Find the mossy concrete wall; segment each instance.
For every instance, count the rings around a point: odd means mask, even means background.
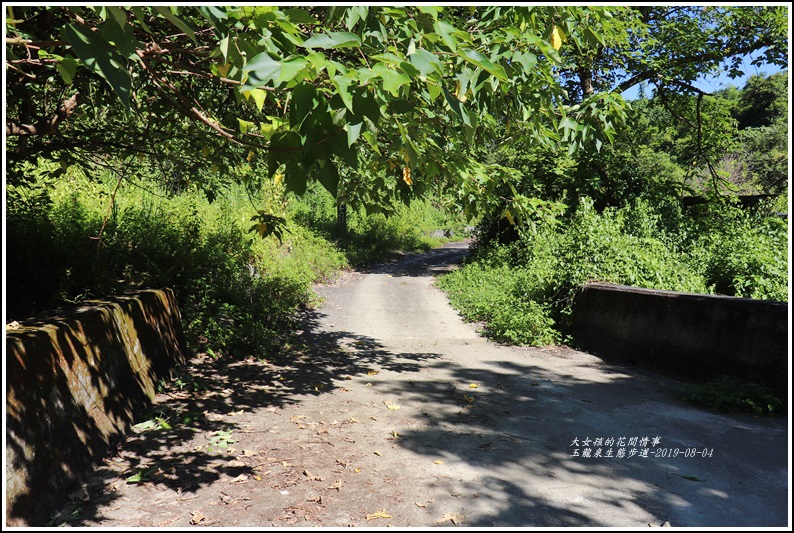
[[[27,321],[18,329],[6,331],[6,526],[38,526],[46,524],[52,514],[66,499],[69,486],[85,477],[128,431],[134,419],[150,407],[159,380],[169,378],[173,368],[184,361],[184,343],[179,311],[173,290],[143,290],[127,296],[89,303],[65,316],[49,319],[45,322]]]
[[[766,384],[784,399],[788,394],[788,369],[790,357],[788,347],[788,304],[784,303],[723,296],[703,295],[637,288],[610,284],[589,283],[575,296],[571,333],[577,345],[606,359],[614,359],[682,378],[709,379],[722,375],[730,375]]]

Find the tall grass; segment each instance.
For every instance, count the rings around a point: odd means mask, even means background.
[[[35,175],[30,184],[7,188],[7,319],[20,320],[33,314],[138,288],[172,286],[178,293],[190,348],[218,355],[263,356],[283,345],[295,325],[296,311],[315,302],[312,284],[330,280],[349,267],[383,259],[392,249],[421,250],[438,243],[427,234],[444,220],[428,203],[398,209],[395,216],[366,218],[360,213],[351,213],[349,234],[342,240],[332,232],[333,200],[315,191],[301,199],[289,198],[271,182],[253,196],[241,185],[229,185],[211,202],[198,189],[170,195],[153,180],[130,178],[123,181],[114,198],[117,179],[108,173],[90,177],[74,167],[56,181]],[[251,217],[260,209],[288,219],[282,242],[272,235],[263,239],[251,230]]]

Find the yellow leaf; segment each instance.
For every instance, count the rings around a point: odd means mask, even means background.
[[[389,169],[391,170],[395,169],[398,165],[396,161],[392,159],[391,158],[388,162]]]
[[[561,46],[562,41],[559,30],[556,26],[553,26],[551,37],[551,43],[555,50],[559,50]]]
[[[464,522],[465,516],[461,513],[447,513],[444,515],[435,522],[437,526],[438,525],[442,524],[448,521],[452,521],[453,525],[458,525]]]
[[[443,464],[444,462],[443,460],[439,459],[434,461],[434,464]]]
[[[266,99],[267,92],[262,89],[254,89],[250,91],[250,94],[253,98],[256,105],[257,109],[261,112]]]
[[[283,182],[284,178],[284,174],[280,173],[277,173],[274,177],[274,181],[277,186],[281,184]]]
[[[366,373],[369,375],[375,375],[379,373],[379,371],[375,370],[371,370]]]
[[[222,64],[224,65],[219,65],[218,67],[218,71],[221,77],[226,77],[230,69],[231,65],[227,63]]]
[[[253,158],[255,154],[253,150],[250,150],[247,157],[247,161],[250,162]]]
[[[403,180],[407,185],[411,186],[412,184],[411,172],[409,167],[405,166],[403,170]]]
[[[516,225],[515,224],[514,220],[510,211],[508,210],[509,211],[505,211],[505,216],[510,224],[512,225]]]
[[[374,519],[385,518],[385,519],[392,518],[391,515],[385,514],[385,509],[369,515],[367,515],[366,520],[370,520]]]
[[[387,408],[391,410],[396,410],[400,409],[400,407],[399,405],[389,404],[391,405],[387,405]]]
[[[354,471],[354,473],[359,473],[361,472],[361,468],[355,468]]]
[[[478,385],[474,383],[473,383],[469,385],[469,388],[478,388]]]

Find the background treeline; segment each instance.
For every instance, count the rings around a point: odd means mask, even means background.
[[[563,341],[573,296],[586,281],[603,281],[650,288],[788,301],[788,231],[787,218],[788,178],[787,71],[768,76],[752,76],[741,90],[733,87],[705,96],[643,97],[633,101],[629,116],[612,146],[574,153],[507,145],[497,150],[483,149],[483,156],[522,171],[521,193],[551,202],[558,209],[522,228],[510,224],[498,208],[485,215],[479,227],[475,251],[466,267],[439,280],[465,318],[484,322],[486,334],[499,341],[537,345]],[[742,206],[739,196],[762,196],[750,206]],[[697,196],[704,202],[686,207],[681,199]]]

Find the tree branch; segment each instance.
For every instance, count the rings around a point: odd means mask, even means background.
[[[79,91],[70,98],[64,102],[56,113],[50,117],[40,120],[36,125],[18,124],[8,119],[6,121],[6,135],[48,135],[57,132],[60,123],[72,114],[79,104]]]

